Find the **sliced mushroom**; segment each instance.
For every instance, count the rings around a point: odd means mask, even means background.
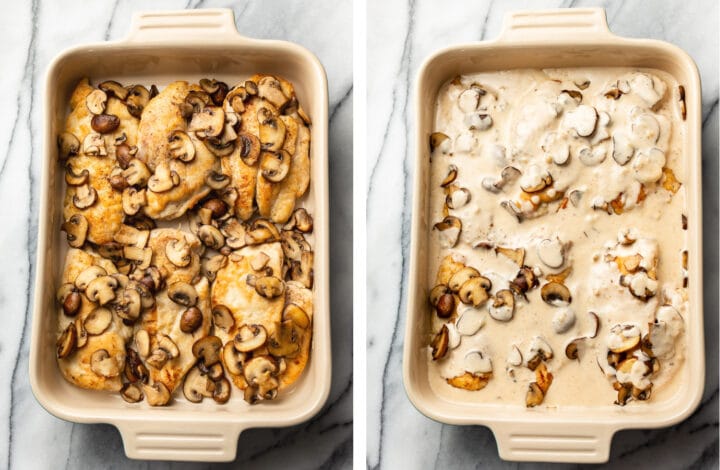
[[[273,223],[266,219],[256,219],[245,233],[245,242],[249,245],[256,245],[272,241],[276,241],[280,239],[280,234],[279,232]]]
[[[626,134],[619,132],[615,132],[612,136],[613,149],[612,154],[613,159],[620,165],[626,165],[634,155],[635,150]]]
[[[472,305],[475,307],[483,306],[489,298],[488,287],[490,281],[482,276],[478,276],[467,280],[463,283],[458,292],[458,296],[463,303]]]
[[[290,98],[283,93],[282,87],[280,81],[271,76],[264,76],[257,84],[257,95],[271,103],[274,106],[279,109],[283,108]],[[247,83],[246,88],[247,90]]]
[[[165,255],[171,263],[178,267],[185,267],[189,265],[192,260],[192,253],[191,248],[184,235],[179,238],[170,240],[165,247]]]
[[[300,282],[305,287],[308,289],[312,289],[314,281],[314,270],[313,266],[314,260],[314,253],[310,251],[303,251],[301,254],[300,261],[291,261],[290,278],[294,281]]]
[[[518,272],[514,280],[510,282],[510,289],[517,295],[524,296],[527,291],[537,286],[538,285],[538,281],[532,269],[526,266],[522,266]]]
[[[126,168],[121,175],[126,179],[128,185],[141,187],[147,184],[151,174],[144,162],[136,158],[132,158],[128,163]]]
[[[299,306],[295,304],[290,303],[285,306],[283,313],[283,320],[291,320],[299,327],[303,329],[307,329],[310,325],[310,319],[307,313]]]
[[[97,115],[102,114],[105,110],[108,97],[104,91],[100,89],[95,89],[87,95],[86,100],[86,104],[87,108],[92,114]]]
[[[553,178],[549,171],[542,169],[536,165],[532,165],[520,181],[520,186],[523,191],[527,193],[534,193],[539,192],[549,187],[553,184]]]
[[[97,302],[101,306],[106,304],[115,298],[115,292],[114,290],[117,286],[117,280],[110,276],[102,276],[94,279],[88,283],[85,293],[89,300],[93,302]]]
[[[215,280],[218,271],[224,267],[227,263],[227,257],[221,254],[219,254],[205,260],[204,261],[203,266],[203,270],[205,275],[211,282]]]
[[[575,323],[576,319],[575,312],[569,308],[561,308],[556,310],[553,316],[552,321],[552,326],[555,333],[560,334],[566,333]]]
[[[514,262],[520,267],[524,266],[525,252],[525,248],[508,248],[499,246],[495,248],[495,253],[498,254],[498,253],[506,257]]]
[[[454,313],[455,309],[455,298],[450,292],[440,295],[435,307],[436,312],[439,318],[448,318]]]
[[[80,142],[78,138],[71,133],[67,132],[60,133],[57,138],[58,156],[59,160],[65,160],[71,156],[77,155],[80,149]]]
[[[202,225],[198,230],[197,236],[206,247],[213,249],[218,250],[225,244],[225,240],[222,234],[219,229],[212,225]]]
[[[237,141],[240,146],[240,158],[247,166],[254,166],[259,160],[261,152],[261,143],[259,138],[253,134],[245,133],[239,133]]]
[[[441,244],[445,248],[452,248],[457,244],[462,228],[462,224],[461,220],[453,216],[447,216],[442,221],[435,224],[434,229],[439,231]]]
[[[273,379],[278,368],[275,360],[270,356],[255,356],[244,364],[244,376],[248,383],[252,385],[260,385]]]
[[[168,296],[173,302],[186,307],[192,307],[198,302],[198,294],[195,288],[190,284],[183,282],[175,282],[168,287]]]
[[[301,208],[296,208],[291,217],[288,221],[283,227],[284,230],[292,230],[294,229],[302,233],[311,233],[313,230],[313,220],[309,213],[308,213],[306,209],[301,207]]]
[[[560,268],[564,263],[564,247],[562,243],[559,239],[555,238],[556,239],[545,239],[541,240],[537,247],[537,254],[540,261],[550,268]]]
[[[222,352],[223,362],[229,373],[233,375],[239,376],[243,374],[243,366],[246,360],[247,356],[245,353],[240,352],[235,349],[233,341],[228,341],[225,345]]]
[[[227,175],[213,171],[209,171],[205,178],[205,183],[212,189],[216,190],[220,190],[226,187],[230,184],[230,177]],[[211,199],[221,202],[223,202],[217,199]]]
[[[168,404],[170,400],[171,396],[170,392],[165,385],[161,382],[156,382],[151,385],[143,384],[143,391],[147,400],[148,404],[152,406],[164,406]]]
[[[222,347],[222,341],[216,336],[207,336],[197,340],[193,345],[192,350],[193,356],[201,360],[206,367],[210,367],[220,360],[220,354]]]
[[[201,373],[200,369],[197,367],[193,367],[187,374],[184,380],[183,387],[183,394],[187,400],[193,403],[198,403],[202,401],[204,397],[212,397],[215,387],[211,379],[206,375]]]
[[[639,346],[641,337],[640,330],[636,325],[628,324],[619,324],[612,327],[607,338],[608,349],[614,353],[623,353],[634,349]]]
[[[273,276],[264,276],[258,278],[255,283],[255,289],[258,294],[268,299],[273,299],[283,294],[285,290],[285,283],[280,279]]]
[[[128,94],[128,90],[116,81],[109,80],[101,83],[98,86],[99,89],[105,92],[108,97],[115,97],[122,101],[126,99]]]
[[[93,310],[85,319],[83,323],[84,328],[89,335],[99,335],[106,331],[112,322],[112,314],[109,309],[100,307]]]
[[[66,166],[65,179],[66,184],[70,186],[80,186],[88,183],[89,179],[89,172],[87,169],[83,169],[79,174],[75,172],[72,166],[68,163]]]
[[[137,269],[143,270],[149,267],[152,259],[152,250],[150,247],[144,248],[140,248],[136,246],[125,246],[123,249],[123,254],[124,258],[131,262],[135,265]]]
[[[249,325],[243,324],[239,329],[237,334],[234,339],[234,346],[237,351],[242,352],[250,352],[264,346],[268,338],[267,331],[262,325],[256,324]]]
[[[96,374],[103,377],[110,378],[118,376],[120,373],[120,369],[114,357],[110,356],[107,350],[103,349],[99,349],[91,355],[90,366],[91,370]]]
[[[303,251],[310,251],[310,246],[301,233],[295,231],[285,230],[281,233],[281,243],[285,257],[289,260],[300,261]]]
[[[69,317],[75,316],[79,311],[82,304],[82,297],[73,283],[65,283],[58,290],[57,298],[63,309],[64,314]]]
[[[139,190],[139,191],[133,187],[128,187],[123,191],[122,198],[122,204],[124,213],[131,216],[137,214],[139,211],[147,202],[145,189]]]
[[[162,333],[157,333],[157,343],[158,347],[166,351],[170,359],[178,357],[180,355],[180,351],[174,341],[168,336]]]
[[[196,307],[190,307],[184,311],[181,317],[180,322],[180,330],[185,333],[191,334],[195,332],[202,324],[203,320],[202,312]]]
[[[448,168],[448,173],[441,183],[441,187],[446,187],[455,181],[457,177],[458,171],[458,170],[457,166],[451,164]]]
[[[119,392],[124,401],[131,403],[136,403],[142,401],[143,397],[144,397],[142,389],[139,384],[133,383],[125,383]]]
[[[74,322],[70,322],[58,339],[56,343],[56,351],[57,357],[61,359],[69,356],[75,350],[77,337],[77,331]]]
[[[591,333],[587,336],[590,338],[595,338],[597,335],[599,331],[600,327],[600,321],[597,314],[591,311],[587,312],[591,317],[592,328]]]
[[[663,169],[666,163],[666,157],[664,152],[657,148],[652,148],[638,153],[634,159],[632,165],[634,172],[634,178],[641,183],[653,183],[659,181],[663,175]]]
[[[227,379],[223,377],[215,382],[215,388],[212,397],[215,402],[219,404],[224,404],[229,400],[231,393],[231,388],[230,383]]]
[[[138,353],[129,347],[126,347],[126,358],[124,371],[125,375],[129,382],[134,383],[141,382],[146,383],[149,377],[149,372],[143,363]]]
[[[150,93],[143,85],[135,85],[129,88],[127,96],[125,100],[128,112],[132,117],[140,118],[145,107],[151,98]]]
[[[116,159],[119,167],[124,170],[127,169],[129,164],[133,157],[137,152],[137,146],[130,147],[130,146],[124,143],[117,145],[116,143],[115,153]]]
[[[121,318],[130,322],[133,322],[137,320],[143,307],[142,296],[135,286],[127,286],[117,298],[116,302],[112,306],[115,313]]]
[[[148,332],[144,329],[139,329],[135,334],[134,339],[135,345],[139,355],[145,359],[150,353],[150,338]]]
[[[449,193],[446,197],[446,205],[451,209],[458,209],[468,204],[471,198],[471,194],[469,190],[465,188],[454,187],[449,189]]]
[[[475,350],[477,351],[471,351],[466,354],[463,360],[463,366],[464,370],[473,374],[487,374],[492,372],[493,368],[491,358],[486,354],[481,351]]]
[[[74,248],[79,248],[83,246],[86,240],[89,226],[87,219],[81,214],[75,214],[62,224],[61,229],[66,232],[66,237],[69,245]]]
[[[457,104],[460,110],[466,113],[474,112],[478,107],[480,102],[480,97],[485,94],[484,90],[482,90],[482,94],[478,91],[482,89],[476,87],[472,87],[466,90],[465,90],[459,94],[457,100]]]
[[[299,353],[303,335],[303,331],[292,319],[288,319],[281,322],[274,333],[270,335],[267,341],[267,346],[269,353],[276,357],[282,357],[293,358]]]
[[[193,160],[195,156],[195,148],[192,141],[186,132],[180,130],[176,130],[171,132],[168,138],[168,147],[170,156],[184,162],[189,162]]]
[[[430,135],[429,141],[430,151],[433,152],[437,149],[440,149],[441,153],[445,154],[449,153],[451,143],[450,139],[446,134],[439,132],[435,132]]]
[[[507,360],[508,364],[515,366],[520,366],[523,362],[522,354],[520,350],[517,345],[513,345],[508,355]]]
[[[446,354],[448,350],[449,334],[447,326],[443,325],[440,330],[434,338],[431,343],[433,360],[438,360],[443,358]]]
[[[105,141],[101,134],[97,133],[89,133],[85,138],[83,142],[83,146],[82,151],[87,155],[94,156],[98,156],[102,157],[107,155],[107,150],[105,145]]]
[[[450,278],[448,283],[448,287],[451,291],[456,293],[459,292],[463,284],[472,278],[481,277],[481,275],[477,269],[470,267],[464,267],[458,271]],[[489,285],[490,281],[486,278],[483,278],[483,285]]]
[[[151,351],[150,355],[146,359],[146,363],[152,367],[156,369],[162,369],[169,359],[169,355],[167,351],[161,348],[156,348]]]
[[[113,236],[114,241],[123,245],[130,246],[134,246],[138,248],[144,248],[146,245],[150,234],[150,230],[139,230],[132,226],[123,224]]]
[[[91,128],[100,134],[105,134],[113,132],[119,127],[120,123],[120,119],[118,116],[110,114],[100,114],[94,116],[91,120]]]
[[[493,319],[500,321],[510,321],[513,317],[515,306],[515,299],[512,291],[508,289],[504,289],[497,292],[494,297],[492,302],[488,307],[488,312]]]
[[[466,336],[471,336],[478,332],[485,324],[486,319],[484,313],[480,310],[476,308],[464,308],[457,320],[455,324],[455,328],[450,327],[448,328],[449,338],[449,343],[453,343],[453,330],[455,329],[458,335],[457,341],[460,341],[459,335]]]
[[[491,116],[485,112],[479,113],[472,113],[466,114],[464,119],[464,123],[470,130],[483,131],[488,129],[493,126],[493,121]]]
[[[90,266],[83,271],[76,277],[75,281],[75,285],[80,292],[85,291],[89,283],[95,279],[107,275],[107,273],[105,269],[99,266]]]
[[[227,246],[233,249],[239,249],[246,245],[246,229],[244,225],[235,218],[230,218],[224,221],[220,229],[223,234],[226,238],[225,242]]]
[[[597,147],[592,149],[589,147],[582,147],[579,151],[578,156],[578,160],[586,166],[597,166],[605,160],[607,153],[604,147]]]
[[[282,148],[286,135],[286,128],[284,122],[276,116],[267,108],[263,107],[258,110],[257,115],[259,126],[259,137],[262,149],[268,152],[279,152]]]
[[[565,306],[571,303],[572,297],[568,288],[563,284],[556,282],[549,282],[542,286],[541,291],[541,296],[544,301],[550,305],[558,307],[559,306]]]
[[[72,199],[73,203],[75,207],[82,210],[90,207],[96,203],[97,199],[97,192],[93,187],[86,183],[80,186],[76,187],[76,192]]]
[[[580,137],[586,137],[591,135],[595,130],[598,118],[598,114],[594,107],[586,105],[579,105],[578,107],[570,111],[565,114],[566,125],[575,130]]]
[[[173,170],[171,170],[168,164],[164,163],[157,166],[153,175],[147,181],[148,189],[156,193],[160,193],[168,191],[180,183],[179,175]]]

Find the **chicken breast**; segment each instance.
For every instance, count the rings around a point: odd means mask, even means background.
[[[280,390],[286,389],[291,385],[300,377],[306,366],[309,360],[312,337],[313,297],[312,291],[306,288],[300,283],[293,281],[287,281],[286,286],[285,304],[293,304],[303,309],[310,319],[310,323],[304,330],[299,352],[293,358],[286,358],[286,368],[284,373],[280,375]]]

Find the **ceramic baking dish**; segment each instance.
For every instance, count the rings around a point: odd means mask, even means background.
[[[146,459],[227,461],[235,458],[240,431],[253,427],[289,426],[308,419],[318,412],[327,399],[331,381],[331,354],[328,269],[327,83],[323,67],[314,55],[297,45],[280,41],[250,39],[239,35],[230,9],[138,13],[134,16],[130,33],[124,40],[76,47],[61,53],[48,67],[44,95],[44,123],[42,177],[33,318],[30,354],[30,381],[34,394],[42,406],[57,417],[79,423],[110,423],[119,428],[128,457]],[[124,402],[119,395],[81,389],[66,382],[59,372],[55,359],[56,307],[54,295],[63,266],[66,244],[60,230],[64,189],[63,172],[57,161],[55,140],[67,114],[69,97],[78,79],[87,76],[95,82],[112,78],[126,84],[156,84],[161,87],[176,79],[196,80],[205,77],[217,78],[232,85],[256,72],[282,75],[293,83],[298,97],[313,121],[311,155],[312,166],[311,185],[305,204],[313,207],[315,264],[313,341],[310,360],[304,374],[293,389],[276,400],[251,406],[243,401],[242,393],[235,389],[229,403],[223,406],[207,400],[193,405],[180,396],[169,407],[153,408],[144,403],[131,405]]]
[[[474,43],[443,49],[427,59],[419,71],[416,86],[416,150],[411,255],[403,367],[404,382],[408,396],[417,409],[432,419],[449,424],[488,426],[494,433],[501,458],[509,460],[570,462],[607,462],[613,434],[620,429],[670,426],[689,416],[700,402],[704,385],[701,218],[701,92],[698,72],[692,59],[679,48],[660,41],[621,38],[610,33],[603,9],[566,9],[562,10],[511,13],[506,17],[501,36],[494,41]],[[455,75],[520,68],[577,67],[584,66],[623,66],[655,68],[671,73],[686,89],[687,127],[683,148],[688,178],[686,182],[689,220],[688,234],[689,260],[689,306],[687,359],[681,373],[679,390],[668,400],[635,406],[566,407],[555,410],[528,410],[524,406],[483,404],[481,395],[475,401],[461,403],[432,389],[429,382],[426,351],[429,334],[427,259],[430,228],[428,197],[430,161],[427,142],[434,122],[434,105],[440,86]]]

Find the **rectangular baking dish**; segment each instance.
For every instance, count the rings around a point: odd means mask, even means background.
[[[318,412],[327,399],[331,382],[331,346],[330,339],[327,147],[328,117],[327,81],[323,67],[314,55],[300,46],[287,42],[245,38],[238,33],[231,9],[136,13],[129,35],[121,41],[79,46],[63,52],[53,60],[47,71],[44,95],[43,161],[30,359],[30,380],[33,392],[42,406],[56,417],[79,423],[111,423],[119,429],[128,458],[213,461],[227,461],[235,459],[239,434],[250,427],[288,426],[307,420]],[[56,136],[67,114],[69,97],[78,79],[88,76],[95,82],[112,78],[126,84],[156,84],[161,87],[177,79],[196,81],[203,77],[216,78],[232,85],[256,72],[282,75],[293,83],[299,100],[313,121],[311,129],[311,183],[306,202],[314,207],[315,269],[313,340],[310,360],[304,374],[293,389],[277,400],[250,406],[243,401],[242,393],[234,388],[231,400],[225,406],[206,401],[196,405],[180,398],[167,407],[153,408],[145,404],[129,405],[118,395],[80,389],[65,381],[58,369],[55,358],[56,317],[57,306],[53,296],[62,271],[66,244],[60,230],[64,189],[63,172],[56,159]]]
[[[416,86],[416,151],[409,284],[403,365],[404,384],[410,400],[419,411],[436,421],[451,424],[488,426],[495,435],[500,457],[507,460],[569,462],[603,462],[608,460],[612,436],[618,430],[632,428],[655,428],[675,424],[690,415],[700,402],[704,386],[703,311],[702,301],[701,115],[701,92],[698,71],[692,59],[678,47],[659,41],[621,38],[610,33],[603,9],[567,9],[511,13],[506,16],[502,32],[497,40],[455,46],[441,50],[428,58],[419,70]],[[432,390],[429,382],[426,349],[428,345],[429,319],[427,301],[428,237],[431,225],[428,206],[430,160],[428,138],[433,129],[435,100],[442,84],[459,74],[522,68],[577,67],[584,66],[624,66],[656,68],[670,73],[686,88],[687,132],[683,146],[688,178],[686,182],[688,211],[689,287],[688,351],[678,391],[668,400],[636,406],[575,407],[553,410],[530,410],[518,405],[483,404],[481,395],[475,403],[460,403]]]

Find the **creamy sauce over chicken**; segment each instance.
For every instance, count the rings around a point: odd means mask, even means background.
[[[529,384],[537,379],[527,362],[540,360],[554,377],[540,407],[567,405],[609,405],[618,400],[642,406],[641,400],[659,401],[675,392],[686,349],[684,330],[688,319],[686,251],[685,174],[682,143],[685,132],[678,84],[673,77],[660,71],[623,68],[498,71],[457,77],[439,89],[431,147],[430,212],[431,229],[428,292],[438,284],[438,269],[453,263],[473,268],[493,285],[487,289],[488,301],[461,302],[462,290],[455,294],[455,309],[444,319],[433,311],[430,344],[444,325],[447,329],[447,352],[437,360],[432,359],[432,347],[428,347],[429,373],[433,389],[455,399],[524,405]],[[482,390],[470,391],[448,385],[445,380],[469,373],[489,380]],[[516,279],[522,266],[527,266],[538,285],[524,290]],[[514,287],[513,308],[496,301],[498,292]]]

